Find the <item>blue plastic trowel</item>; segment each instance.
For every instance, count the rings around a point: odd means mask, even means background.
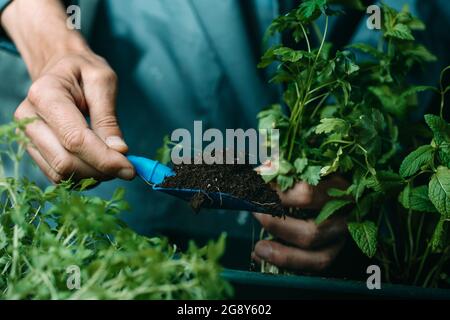
[[[143,179],[146,183],[150,185],[153,190],[165,193],[179,198],[185,201],[190,202],[196,196],[203,193],[205,201],[202,204],[202,208],[224,209],[240,211],[247,211],[279,215],[283,214],[282,209],[275,210],[272,208],[265,207],[249,201],[239,198],[227,193],[217,192],[207,192],[203,190],[195,189],[183,189],[165,188],[160,186],[166,177],[175,175],[175,172],[169,167],[164,165],[157,161],[137,156],[127,156],[128,159],[134,166],[138,176]]]

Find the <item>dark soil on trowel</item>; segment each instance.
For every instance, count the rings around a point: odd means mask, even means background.
[[[167,177],[161,186],[165,188],[173,188],[178,189],[182,188],[191,189],[198,189],[207,192],[218,192],[227,193],[239,198],[252,202],[271,211],[280,213],[284,211],[277,193],[266,184],[259,174],[250,165],[238,164],[183,164],[173,166],[176,175],[171,177]],[[205,194],[199,193],[191,200],[191,206],[195,212],[200,210],[203,204],[207,200]]]

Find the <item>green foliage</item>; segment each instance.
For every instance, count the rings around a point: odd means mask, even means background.
[[[158,149],[154,158],[158,161],[163,164],[167,164],[170,163],[171,159],[171,147],[170,147],[172,143],[169,137],[170,136],[165,136],[163,141],[163,145]]]
[[[69,181],[43,190],[35,184],[20,176],[18,164],[23,155],[24,147],[28,142],[22,130],[26,124],[22,122],[0,126],[0,298],[5,299],[212,299],[225,297],[231,293],[229,285],[221,279],[218,261],[224,250],[225,236],[203,248],[199,248],[191,243],[186,253],[180,253],[164,239],[144,237],[136,234],[126,227],[116,215],[128,208],[123,199],[124,190],[118,188],[110,200],[86,195],[82,191],[97,183],[91,178],[76,184]],[[70,277],[73,266],[80,271],[80,289],[69,289]],[[7,177],[3,166],[8,160],[16,168],[14,176]]]
[[[360,249],[369,257],[373,257],[375,255],[377,248],[377,228],[376,224],[370,221],[365,221],[360,223],[356,222],[352,222],[348,224],[348,228],[351,235]]]
[[[450,169],[446,167],[440,166],[433,175],[429,184],[429,197],[431,201],[435,206],[442,216],[446,219],[450,219]]]
[[[404,178],[410,177],[416,173],[424,166],[429,165],[432,161],[434,157],[434,149],[431,145],[426,145],[420,147],[405,158],[400,167],[400,175]]]
[[[328,219],[329,217],[340,209],[352,203],[352,201],[348,200],[332,200],[327,203],[322,209],[320,213],[317,217],[315,221],[318,225],[319,224]]]
[[[450,243],[448,239],[449,201],[450,127],[443,115],[445,95],[450,89],[443,85],[444,74],[450,67],[442,71],[440,88],[408,84],[407,78],[414,67],[435,61],[436,57],[415,40],[415,32],[425,30],[425,25],[411,14],[406,6],[399,12],[386,5],[381,6],[384,18],[378,46],[361,43],[353,44],[345,48],[334,48],[326,41],[329,16],[336,14],[331,5],[346,2],[354,8],[360,6],[359,1],[303,1],[298,8],[275,20],[268,30],[268,36],[278,33],[291,37],[294,42],[304,42],[306,50],[292,49],[282,43],[269,49],[263,57],[259,67],[266,67],[274,63],[276,70],[271,82],[283,84],[284,89],[283,102],[261,112],[258,117],[261,128],[275,128],[280,130],[280,168],[291,168],[270,176],[270,181],[277,181],[283,191],[302,180],[314,185],[332,174],[339,174],[347,178],[351,183],[347,190],[328,190],[333,199],[324,207],[317,218],[319,224],[334,214],[344,211],[348,211],[349,231],[354,241],[367,256],[373,257],[385,266],[386,280],[426,286],[437,286],[439,279],[447,277],[444,270],[450,262]],[[433,141],[420,147],[418,141],[423,141],[423,135],[409,135],[406,140],[403,133],[411,132],[407,117],[417,106],[417,95],[425,91],[431,91],[441,96],[440,115],[425,115],[425,120],[432,132]],[[322,34],[315,32],[317,48],[312,47],[312,30],[318,31],[316,21],[321,15],[326,22]],[[354,52],[362,53],[364,59],[356,60]],[[402,153],[406,150],[411,152],[401,161]],[[398,222],[398,226],[391,225],[393,220]],[[432,261],[439,261],[434,267]]]

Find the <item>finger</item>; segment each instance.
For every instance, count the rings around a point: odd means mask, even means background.
[[[274,236],[287,242],[292,245],[305,249],[311,249],[320,247],[331,242],[336,239],[344,236],[347,230],[344,216],[333,218],[319,225],[316,224],[314,220],[302,220],[289,217],[282,218],[274,217],[264,214],[254,214],[255,218],[259,221],[264,229]]]
[[[15,115],[17,119],[36,118],[36,120],[27,125],[25,129],[25,133],[30,139],[42,158],[52,170],[52,176],[58,177],[58,180],[52,179],[53,182],[58,182],[63,179],[67,179],[72,177],[76,180],[91,177],[100,180],[106,180],[109,178],[90,166],[80,159],[68,152],[60,143],[57,138],[51,130],[36,114],[30,102],[26,100],[19,107]]]
[[[63,177],[55,172],[48,164],[46,160],[42,157],[38,150],[32,146],[31,146],[27,148],[28,155],[29,154],[33,160],[44,174],[51,182],[58,183],[63,180]]]
[[[320,251],[309,251],[297,248],[286,246],[273,241],[262,240],[257,243],[255,247],[255,255],[260,259],[279,267],[292,270],[308,272],[322,272],[328,269],[344,245],[344,241],[342,240]]]
[[[338,176],[333,176],[323,181],[317,186],[312,186],[304,182],[299,182],[292,188],[283,193],[278,189],[277,189],[281,202],[286,206],[307,209],[313,209],[317,210],[323,207],[324,204],[330,200],[328,193],[329,188],[345,189],[349,186],[345,180]]]
[[[129,180],[135,177],[134,168],[124,156],[118,152],[110,148],[92,131],[88,127],[86,121],[69,96],[63,93],[65,92],[51,79],[36,85],[30,92],[33,92],[30,97],[30,101],[36,109],[36,113],[48,124],[66,150],[82,159],[85,162],[99,171],[107,175]]]
[[[128,148],[122,137],[122,134],[118,124],[115,109],[116,105],[117,83],[117,77],[112,70],[108,70],[104,71],[91,71],[90,73],[83,76],[84,90],[85,98],[88,105],[92,129],[110,147],[122,153],[126,153]]]

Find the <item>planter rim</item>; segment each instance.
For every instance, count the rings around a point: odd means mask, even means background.
[[[282,289],[283,288],[295,289],[307,291],[318,291],[329,294],[334,294],[338,297],[343,294],[373,298],[413,299],[441,299],[450,300],[450,289],[421,288],[422,287],[382,283],[380,290],[369,290],[364,282],[360,281],[331,278],[295,275],[278,275],[229,269],[224,269],[222,274],[225,279],[232,283],[243,285],[263,286]]]

